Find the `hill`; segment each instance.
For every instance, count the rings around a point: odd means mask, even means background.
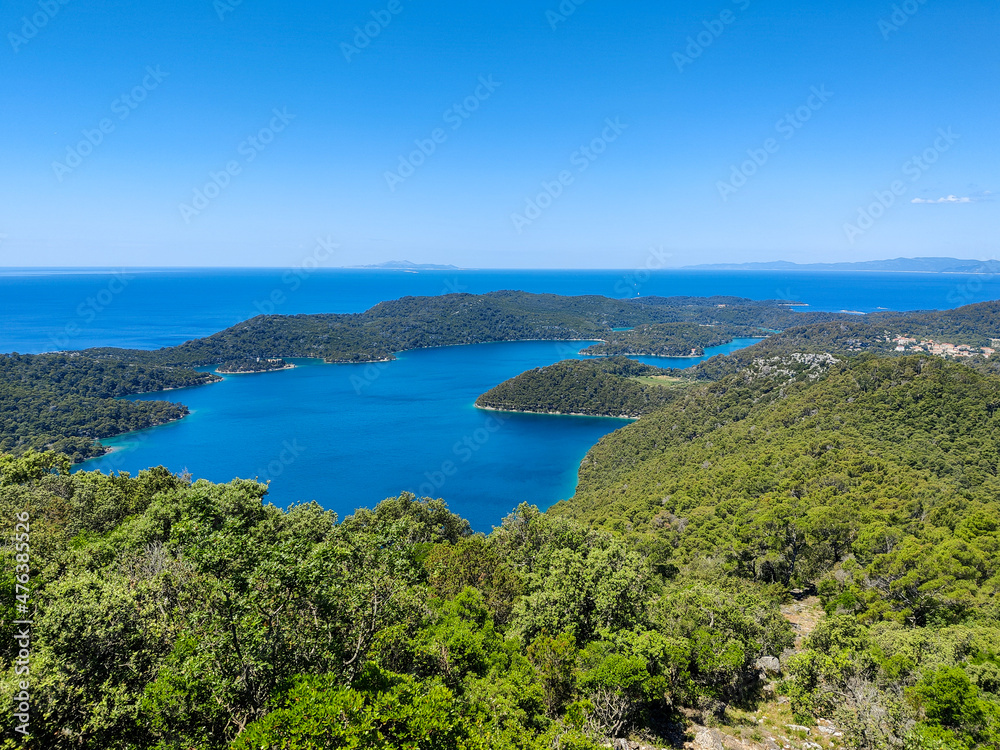
[[[20,453],[30,449],[55,449],[77,461],[104,454],[106,450],[98,440],[180,419],[189,413],[185,406],[164,401],[147,401],[135,402],[119,400],[121,396],[201,385],[220,380],[217,376],[184,369],[150,366],[108,359],[97,359],[76,355],[15,355],[0,355],[0,451]]]
[[[568,360],[546,367],[528,371],[500,384],[477,399],[476,406],[480,408],[507,411],[637,418],[667,403],[671,398],[675,381],[667,380],[665,370],[620,357],[601,360]],[[657,384],[656,377],[663,378],[662,384]]]
[[[980,605],[994,603],[996,563],[972,568],[929,588],[920,579],[879,589],[880,578],[909,555],[913,564],[929,565],[942,527],[953,529],[965,519],[996,514],[1000,483],[1000,378],[980,375],[959,364],[928,357],[838,359],[829,355],[797,355],[756,360],[749,369],[702,387],[685,390],[663,408],[602,439],[583,462],[577,495],[550,511],[622,532],[663,540],[674,564],[688,564],[701,555],[712,555],[719,570],[755,580],[802,586],[817,583],[849,563],[850,576],[832,581],[833,589],[855,593],[854,607],[863,612],[880,600],[876,615],[914,624],[962,619]],[[974,548],[987,541],[971,535],[965,539]],[[904,549],[898,541],[910,536],[915,542]],[[977,554],[994,555],[984,547]]]
[[[150,364],[178,366],[205,366],[235,360],[305,357],[322,358],[330,362],[368,362],[394,359],[394,352],[426,347],[535,339],[606,339],[618,328],[676,323],[713,324],[772,329],[845,317],[826,313],[795,313],[779,300],[757,301],[731,297],[692,298],[684,297],[619,300],[596,296],[572,297],[507,291],[479,295],[452,294],[435,297],[409,297],[381,303],[362,314],[332,315],[259,316],[211,336],[153,352],[107,348],[87,350],[88,356],[111,357]],[[694,328],[661,332],[670,339],[664,345],[681,346],[683,337]],[[687,350],[700,345],[704,335],[700,331]]]

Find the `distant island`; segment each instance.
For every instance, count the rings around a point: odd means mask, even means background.
[[[924,258],[899,258],[888,260],[849,262],[801,264],[786,261],[758,262],[731,264],[704,264],[684,267],[684,270],[733,270],[756,271],[851,271],[972,274],[989,274],[1000,273],[1000,260],[967,260],[939,257],[926,257]]]
[[[433,270],[440,271],[463,270],[458,267],[453,265],[423,264],[414,263],[410,261],[404,260],[402,261],[390,261],[378,264],[365,265],[352,267],[353,268],[376,270],[403,270],[422,271]]]

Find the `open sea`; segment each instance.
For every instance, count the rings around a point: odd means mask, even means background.
[[[329,365],[296,359],[297,369],[265,374],[227,376],[223,383],[134,398],[179,400],[193,411],[179,422],[105,441],[116,450],[79,468],[132,472],[154,465],[223,483],[237,476],[271,481],[270,500],[280,506],[313,500],[343,516],[403,491],[443,498],[478,530],[487,531],[523,500],[544,508],[573,494],[580,460],[602,436],[627,424],[625,420],[531,415],[498,415],[473,408],[476,396],[522,371],[573,356],[588,343],[524,342],[430,349],[403,353],[396,362],[377,365]],[[646,271],[480,271],[416,272],[290,269],[92,270],[0,270],[0,351],[29,353],[103,346],[157,348],[208,335],[260,313],[358,313],[384,300],[402,297],[511,289],[569,295],[595,294],[618,298],[658,295],[732,295],[761,299],[780,298],[808,303],[809,309],[866,313],[878,310],[944,309],[1000,297],[1000,279],[992,276],[886,273]],[[659,366],[692,367],[699,359],[644,359]],[[708,353],[726,353],[753,342],[742,340]]]

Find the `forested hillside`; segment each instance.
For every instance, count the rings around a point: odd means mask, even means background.
[[[439,501],[400,496],[341,521],[312,503],[283,510],[261,503],[267,487],[253,482],[195,483],[157,468],[134,477],[67,473],[69,462],[53,453],[0,457],[0,523],[11,540],[16,513],[31,514],[33,739],[28,748],[358,748],[589,750],[626,735],[662,747],[675,741],[692,720],[712,723],[748,742],[786,737],[792,720],[801,740],[825,747],[984,750],[1000,743],[1000,436],[1000,379],[935,356],[885,357],[865,352],[865,330],[839,323],[764,341],[739,371],[678,389],[636,423],[604,438],[583,462],[577,496],[543,514],[523,504],[488,536],[475,535]],[[596,383],[656,377],[645,365],[615,358],[559,365],[577,395],[580,374]],[[797,646],[785,610],[792,592],[818,592],[826,615]],[[12,632],[1,633],[4,696],[16,693]],[[3,546],[4,608],[13,603],[15,548]],[[831,339],[853,342],[844,353],[786,351],[788,347]],[[122,386],[88,384],[65,388],[109,395]],[[818,720],[840,733],[820,738]]]
[[[670,403],[601,441],[584,462],[578,496],[544,514],[523,504],[487,537],[475,535],[439,501],[397,497],[339,522],[313,503],[282,511],[260,502],[266,487],[252,482],[193,483],[158,469],[136,476],[67,475],[55,454],[0,459],[0,522],[11,526],[16,512],[31,512],[35,593],[33,655],[36,747],[54,748],[499,748],[594,750],[610,738],[629,736],[667,746],[693,718],[752,740],[788,735],[773,714],[782,695],[802,735],[821,718],[840,733],[820,747],[986,750],[1000,743],[1000,479],[1000,380],[935,357],[880,358],[801,354],[758,361],[742,373],[681,391]],[[792,630],[779,608],[793,589],[817,590],[827,615],[795,651]],[[6,645],[4,693],[14,693],[13,651]]]
[[[929,357],[837,359],[829,355],[790,355],[756,360],[748,369],[705,386],[684,391],[669,405],[602,439],[583,462],[577,495],[549,512],[607,529],[658,556],[661,563],[679,571],[696,569],[718,581],[736,577],[757,584],[818,589],[829,617],[809,643],[810,649],[790,663],[787,689],[802,716],[839,714],[869,738],[856,738],[857,747],[891,747],[905,735],[908,721],[923,720],[921,732],[950,748],[992,747],[998,738],[1000,575],[1000,379],[979,374],[960,364]]]
[[[547,367],[531,370],[502,383],[478,398],[475,404],[481,408],[508,411],[573,414],[637,418],[667,403],[672,397],[672,391],[688,382],[667,377],[665,370],[620,357],[597,360],[567,360]],[[654,377],[664,378],[661,382],[653,381]]]
[[[101,455],[106,451],[97,440],[179,419],[189,412],[184,406],[163,401],[132,402],[117,399],[121,396],[198,385],[218,380],[218,376],[182,369],[147,366],[110,359],[95,359],[74,354],[20,355],[0,355],[0,451],[16,453],[31,449],[55,449],[77,460]]]
[[[726,297],[696,298],[686,297],[619,300],[595,296],[574,297],[507,291],[480,295],[460,294],[404,299],[380,303],[365,313],[346,315],[259,316],[212,336],[154,352],[103,348],[87,351],[90,356],[108,356],[153,364],[197,366],[254,358],[316,357],[332,362],[356,362],[392,359],[394,352],[427,347],[517,340],[618,339],[614,329],[673,323],[696,324],[647,332],[647,345],[687,351],[705,344],[706,334],[698,325],[726,324],[735,330],[772,329],[844,317],[827,313],[795,313],[779,302]],[[709,337],[712,342],[725,343],[733,335]]]
[[[265,486],[240,480],[224,485],[186,481],[157,468],[135,477],[74,473],[53,454],[30,454],[18,459],[0,456],[0,526],[9,541],[16,513],[30,513],[32,608],[31,675],[32,739],[24,744],[14,738],[12,713],[1,713],[5,746],[45,749],[373,748],[419,750],[597,750],[603,740],[641,730],[652,736],[681,727],[679,707],[710,711],[729,703],[753,700],[760,686],[756,660],[791,644],[791,631],[779,613],[777,591],[752,584],[663,577],[648,556],[609,534],[521,505],[488,537],[474,534],[439,501],[418,501],[405,494],[343,520],[311,503],[283,511],[261,502]],[[8,541],[0,553],[4,616],[0,636],[0,693],[9,706],[17,688],[13,631],[14,550]]]

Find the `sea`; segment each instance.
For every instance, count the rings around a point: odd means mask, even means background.
[[[517,342],[428,349],[401,353],[395,362],[364,365],[329,365],[313,360],[293,360],[296,368],[272,373],[226,376],[222,383],[131,398],[145,400],[165,399],[186,404],[192,413],[181,421],[103,441],[113,452],[77,466],[77,470],[134,473],[154,465],[220,483],[240,478],[269,482],[269,501],[281,506],[314,501],[342,517],[402,492],[442,498],[477,530],[487,532],[523,501],[545,508],[574,494],[580,462],[597,440],[630,422],[619,419],[495,413],[475,409],[474,399],[495,385],[526,370],[580,355],[589,342]],[[946,309],[1000,297],[1000,278],[984,275],[825,272],[655,271],[376,271],[300,268],[276,269],[0,269],[0,352],[38,353],[106,346],[153,349],[208,335],[259,314],[358,313],[382,301],[403,297],[507,290],[615,297],[724,295],[796,301],[808,306],[799,309],[865,314],[880,310]],[[664,367],[690,367],[701,359],[643,358]],[[705,354],[725,354],[753,343],[739,339]]]

